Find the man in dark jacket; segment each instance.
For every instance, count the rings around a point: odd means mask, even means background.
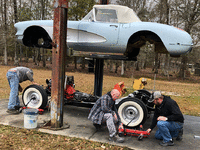
[[[120,143],[124,142],[124,138],[118,136],[117,134],[117,130],[115,124],[123,129],[120,118],[117,111],[115,104],[115,100],[119,98],[124,91],[122,90],[125,90],[121,87],[124,87],[123,82],[121,82],[118,84],[116,84],[114,88],[111,92],[109,92],[98,99],[92,108],[88,117],[88,119],[92,121],[94,125],[99,126],[106,124],[109,131],[109,140],[112,141]],[[116,89],[116,85],[119,87],[117,88]]]
[[[155,134],[156,139],[159,139],[164,141],[160,142],[160,145],[165,146],[173,146],[174,144],[172,138],[174,137],[178,137],[175,139],[179,141],[182,140],[183,128],[184,118],[177,103],[173,100],[170,97],[161,95],[162,94],[158,91],[157,91],[153,93],[154,97],[154,104],[156,105],[154,115],[151,126],[150,127],[147,131],[150,132],[153,130],[156,125],[157,125],[158,129]]]
[[[18,95],[18,91],[22,92],[22,88],[19,83],[23,82],[24,81],[29,80],[33,83],[34,83],[33,76],[33,71],[30,69],[26,67],[15,67],[17,68],[13,68],[9,69],[7,73],[7,77],[11,91],[10,90],[10,95],[9,100],[7,113],[13,114],[17,114],[19,113],[20,103]]]

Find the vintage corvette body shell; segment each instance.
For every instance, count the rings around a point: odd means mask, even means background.
[[[157,23],[147,22],[142,22],[136,19],[135,22],[127,22],[122,19],[121,23],[118,17],[118,22],[104,22],[95,20],[87,20],[87,16],[86,19],[79,21],[68,21],[67,26],[67,44],[69,48],[73,48],[74,50],[92,52],[117,53],[122,53],[127,56],[133,55],[137,56],[139,48],[144,45],[145,41],[150,41],[150,43],[155,44],[157,48],[156,51],[163,53],[168,53],[172,56],[179,56],[188,52],[192,50],[192,39],[190,35],[186,32],[182,30],[176,28],[172,26]],[[16,37],[17,35],[17,40],[27,46],[34,46],[38,47],[51,48],[50,42],[52,42],[53,32],[53,20],[37,20],[33,21],[28,21],[16,23],[15,27],[17,30]],[[128,7],[115,5],[109,5],[112,7],[106,6],[106,9],[114,9],[118,10],[118,8],[122,9],[126,9],[130,11]],[[93,9],[90,13],[95,16],[95,9],[104,9],[105,5],[98,8],[100,6],[95,5]],[[44,43],[42,44],[33,43],[41,38],[43,37]]]

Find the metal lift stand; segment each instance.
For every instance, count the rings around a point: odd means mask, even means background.
[[[103,80],[103,71],[104,63],[104,59],[100,59],[96,58],[95,73],[94,89],[94,95],[97,96],[102,96],[102,92]],[[100,0],[100,4],[105,5],[109,3],[109,0]]]
[[[56,128],[61,128],[63,125],[63,115],[64,95],[64,90],[65,70],[65,66],[66,46],[67,24],[67,16],[68,0],[55,0],[54,3],[54,9],[55,7],[54,13],[53,34],[53,40],[52,44],[53,48],[52,53],[52,90],[51,111],[51,128],[58,129]]]
[[[94,95],[97,96],[101,96],[102,94],[103,79],[103,71],[104,63],[104,59],[98,59],[97,57],[96,61],[95,70],[95,75],[94,90]]]

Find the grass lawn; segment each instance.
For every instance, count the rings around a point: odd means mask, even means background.
[[[117,146],[105,143],[95,142],[83,139],[77,138],[73,138],[64,136],[48,134],[36,131],[37,130],[33,130],[21,129],[17,128],[8,126],[0,125],[0,149],[3,150],[54,150],[85,150],[83,149],[92,150],[129,150],[129,148]]]
[[[0,149],[47,149],[80,149],[78,150],[87,149],[127,149],[129,148],[115,146],[103,143],[94,142],[82,139],[65,137],[66,136],[51,135],[35,131],[36,130],[29,130],[0,125]],[[144,87],[148,90],[154,89],[155,84],[155,90],[160,90],[167,94],[168,93],[172,92],[179,96],[172,95],[172,99],[176,100],[179,105],[182,112],[187,115],[200,116],[200,85],[197,79],[198,83],[187,83],[175,81],[171,81],[157,80],[155,82],[152,80],[147,82],[149,83]],[[75,89],[83,92],[92,94],[94,90],[94,75],[90,73],[72,72],[66,72],[66,75],[70,76],[74,76],[75,84],[76,84]],[[121,81],[124,81],[129,93],[133,92],[132,84],[134,80],[134,78],[104,75],[103,82],[103,89],[102,93],[104,94],[112,89],[115,84]],[[14,66],[0,66],[0,99],[4,99],[9,97],[10,90],[6,76],[7,70]],[[52,71],[47,69],[33,69],[34,75],[34,79],[38,84],[46,86],[45,80],[51,78]],[[24,88],[31,84],[31,82],[27,81],[20,85]]]
[[[170,81],[156,80],[155,83],[155,90],[163,91],[165,94],[172,92],[179,96],[170,96],[175,100],[176,100],[180,107],[181,111],[185,114],[189,115],[200,116],[200,84],[198,79],[198,83],[187,83],[174,81]],[[75,89],[85,93],[92,94],[94,90],[94,76],[92,73],[70,72],[66,72],[66,75],[70,76],[74,76],[75,84]],[[133,85],[134,78],[121,77],[104,75],[103,82],[103,86],[102,93],[104,94],[111,90],[117,82],[124,81],[129,93],[133,92],[132,83]],[[1,66],[0,64],[0,99],[10,98],[9,97],[10,88],[6,77],[7,70],[14,66]],[[34,79],[38,84],[46,86],[46,79],[50,79],[52,74],[52,71],[47,69],[46,70],[42,69],[33,69],[34,75]],[[154,87],[154,80],[150,80],[152,81],[148,81],[148,83],[145,87],[146,89],[151,91]],[[31,82],[29,81],[25,81],[20,85],[24,88],[31,84]]]

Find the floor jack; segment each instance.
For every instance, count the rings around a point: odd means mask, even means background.
[[[139,141],[146,137],[147,137],[151,134],[149,133],[151,132],[143,131],[143,127],[144,126],[140,125],[140,129],[138,130],[133,129],[119,128],[118,131],[120,136],[126,135],[131,136],[137,136]]]
[[[26,109],[30,109],[32,107],[27,107],[30,102],[33,98],[31,99],[30,100],[27,104],[23,107],[18,108],[18,109],[21,114],[22,110]],[[44,112],[44,109],[38,109],[38,113],[41,114],[45,113]]]
[[[140,125],[139,128],[139,130],[133,129],[119,128],[118,130],[119,136],[127,135],[132,136],[137,136],[139,141],[146,137],[148,137],[150,134],[151,133],[143,130],[143,125]],[[132,122],[134,118],[126,125],[127,126]]]
[[[21,107],[19,111],[21,114],[22,110],[26,109],[30,109],[32,107]],[[44,109],[38,109],[38,112],[41,116],[44,112]]]

